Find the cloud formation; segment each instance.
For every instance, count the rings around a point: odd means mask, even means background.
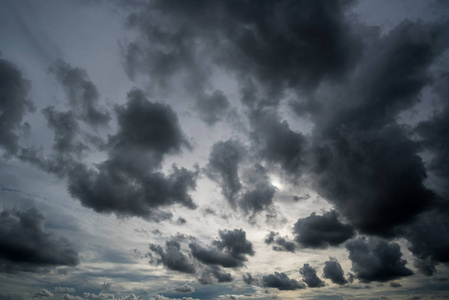
[[[305,284],[301,283],[294,279],[291,279],[284,273],[275,272],[274,274],[270,274],[262,277],[262,283],[264,287],[267,287],[276,288],[280,290],[290,290],[305,289]]]
[[[344,224],[339,220],[336,211],[332,210],[323,214],[324,215],[318,216],[313,212],[309,217],[298,219],[294,226],[293,231],[296,235],[295,239],[301,247],[310,248],[327,248],[330,246],[337,246],[349,239],[354,235],[354,232],[350,225]]]
[[[75,266],[79,264],[79,258],[78,253],[72,245],[64,238],[54,236],[52,233],[46,232],[44,227],[45,219],[39,210],[34,207],[24,211],[15,211],[3,210],[0,214],[0,272],[14,272],[18,271],[39,272],[45,271],[48,268],[59,266]]]
[[[389,243],[381,239],[373,237],[366,238],[364,237],[359,237],[346,243],[346,248],[349,253],[349,258],[352,263],[352,269],[355,273],[358,279],[364,282],[378,281],[383,282],[412,275],[414,273],[404,265],[408,262],[402,258],[402,254],[400,250],[400,246],[396,243],[392,242]]]
[[[307,263],[301,268],[300,268],[299,272],[303,277],[302,281],[310,288],[317,288],[325,286],[325,283],[318,277],[316,273],[316,269],[315,269],[308,264]]]
[[[323,269],[323,277],[331,280],[333,283],[341,285],[348,283],[348,279],[347,281],[344,276],[344,272],[340,264],[337,259],[330,257],[330,260],[325,262],[325,265]]]
[[[21,71],[12,63],[3,59],[0,59],[0,141],[0,146],[7,152],[4,154],[16,154],[19,149],[19,132],[22,125],[22,119],[26,113],[34,108],[32,102],[28,98],[28,91],[30,87],[30,82],[23,77]]]

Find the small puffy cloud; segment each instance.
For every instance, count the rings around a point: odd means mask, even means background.
[[[176,287],[173,289],[174,291],[184,293],[191,293],[195,291],[194,287],[190,286],[191,285],[184,284],[184,285]]]
[[[282,251],[295,252],[297,248],[297,246],[295,242],[291,241],[286,237],[282,237],[276,232],[271,231],[266,237],[264,241],[265,243],[269,245],[273,245],[272,249],[276,251]]]
[[[321,287],[325,286],[325,283],[317,276],[316,271],[313,267],[306,263],[302,268],[300,268],[299,272],[303,277],[302,281],[307,284],[308,288],[314,288]]]

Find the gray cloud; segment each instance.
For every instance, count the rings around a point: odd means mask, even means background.
[[[70,243],[65,239],[61,237],[57,237],[50,233],[45,231],[44,227],[45,219],[38,209],[33,208],[23,211],[13,211],[3,210],[0,214],[0,271],[5,272],[25,271],[34,272],[40,272],[44,271],[48,268],[58,266],[76,266],[79,262],[78,253]]]
[[[245,283],[249,285],[256,281],[256,279],[250,274],[252,273],[247,273],[242,275],[242,278]]]
[[[69,100],[69,104],[75,113],[76,117],[86,122],[91,125],[97,126],[98,125],[105,125],[111,118],[107,112],[101,111],[98,107],[99,94],[97,88],[89,79],[85,70],[79,68],[73,67],[69,64],[63,61],[59,61],[50,68],[50,72],[53,73],[62,86]]]
[[[300,246],[307,248],[326,248],[330,246],[337,246],[354,236],[354,232],[351,226],[344,224],[338,220],[337,212],[333,210],[325,213],[318,217],[314,212],[309,217],[298,219],[294,226],[293,231],[296,235],[295,239]]]
[[[196,272],[196,267],[191,257],[188,253],[184,253],[180,251],[181,247],[180,243],[174,240],[168,240],[165,244],[165,248],[154,244],[150,244],[150,250],[157,254],[158,256],[154,261],[159,264],[163,264],[168,269],[185,273],[189,273],[191,274]]]
[[[402,254],[400,250],[400,246],[396,243],[388,243],[378,238],[370,237],[371,238],[359,237],[346,243],[346,247],[349,253],[349,258],[352,263],[352,269],[355,273],[358,279],[363,282],[378,281],[387,281],[398,278],[413,275],[413,272],[405,266],[407,262],[406,260],[402,259]]]
[[[53,294],[49,291],[46,289],[42,289],[42,290],[37,292],[33,294],[33,299],[41,299],[46,298],[53,297]]]
[[[432,276],[436,271],[436,266],[435,268],[436,263],[427,259],[428,260],[419,259],[415,258],[414,261],[413,265],[417,268],[419,272],[427,276]]]
[[[226,112],[230,106],[230,104],[222,90],[216,90],[211,94],[199,95],[197,99],[195,107],[198,111],[201,119],[205,122],[210,125],[214,124],[221,119]]]
[[[19,148],[19,137],[17,132],[22,125],[22,120],[27,111],[33,110],[33,104],[28,99],[28,92],[30,85],[29,81],[23,78],[22,74],[18,68],[13,64],[0,58],[0,142],[0,146],[3,147],[7,154],[16,154]]]
[[[307,284],[308,288],[316,288],[325,286],[325,283],[318,277],[316,273],[316,269],[315,269],[308,264],[307,263],[301,268],[300,268],[299,272],[303,277],[302,281]]]
[[[265,210],[271,206],[273,202],[273,198],[276,191],[276,188],[268,182],[266,182],[261,184],[257,184],[253,189],[248,191],[243,194],[238,204],[239,206],[246,215],[250,215],[250,217],[254,216],[258,213]]]
[[[219,265],[228,268],[233,268],[242,266],[247,259],[247,255],[251,256],[255,254],[252,243],[246,239],[246,233],[240,229],[235,229],[231,231],[227,230],[223,231],[219,231],[220,240],[215,240],[212,245],[206,248],[201,246],[194,242],[189,244],[193,256],[203,263],[211,265]]]
[[[262,283],[264,287],[269,287],[276,288],[280,290],[294,290],[301,289],[305,288],[305,284],[301,283],[294,279],[290,279],[286,274],[281,272],[282,273],[275,272],[274,274],[270,274],[262,277]]]
[[[203,269],[198,280],[201,284],[214,284],[218,282],[230,282],[234,279],[231,273],[224,272],[220,267],[216,266],[211,266]]]
[[[167,176],[158,171],[165,155],[179,152],[182,146],[188,146],[178,123],[176,115],[170,107],[165,105],[148,101],[141,91],[135,90],[128,94],[128,104],[116,108],[119,127],[118,133],[110,138],[109,159],[97,165],[96,169],[90,169],[83,165],[79,164],[73,168],[69,174],[69,190],[72,195],[80,200],[82,204],[99,212],[113,212],[119,215],[136,215],[157,221],[170,218],[171,214],[160,211],[160,207],[175,204],[180,204],[190,209],[197,208],[187,191],[194,189],[196,185],[196,178],[198,171],[191,171],[173,166],[171,173]]]
[[[184,293],[191,293],[195,291],[194,287],[190,286],[191,285],[183,284],[185,285],[179,286],[174,288],[174,291]]]
[[[363,62],[360,65],[352,86],[346,90],[340,91],[343,95],[322,100],[312,114],[318,127],[314,130],[314,144],[313,151],[316,161],[315,171],[318,175],[317,188],[321,195],[328,199],[350,222],[365,233],[381,235],[392,235],[395,227],[408,223],[434,200],[434,193],[424,186],[426,171],[421,158],[418,154],[419,145],[411,139],[403,126],[399,126],[396,121],[399,113],[410,108],[417,103],[421,90],[431,81],[427,70],[447,45],[448,39],[443,29],[445,25],[441,23],[426,25],[419,23],[403,22],[384,36],[371,34]]]
[[[348,282],[349,281],[344,278],[344,272],[340,264],[337,259],[330,257],[330,260],[325,262],[325,265],[323,269],[323,277],[331,280],[333,283],[341,285],[348,283]]]
[[[241,188],[241,185],[238,172],[239,164],[243,157],[244,153],[244,149],[240,142],[233,140],[228,140],[223,142],[218,142],[213,145],[209,158],[208,171],[213,178],[220,182],[222,188],[222,192],[225,197],[234,208],[236,204],[236,197]]]
[[[297,246],[295,242],[291,241],[286,237],[282,237],[276,232],[271,231],[266,237],[264,241],[264,242],[269,245],[273,244],[272,249],[276,251],[282,251],[295,252],[297,248]]]

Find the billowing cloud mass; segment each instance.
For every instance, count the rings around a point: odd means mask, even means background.
[[[291,279],[284,273],[275,272],[274,274],[270,274],[262,277],[262,282],[264,287],[267,287],[276,288],[280,290],[294,290],[301,289],[305,288],[305,285],[301,283],[294,279]]]
[[[323,277],[331,280],[333,283],[341,285],[348,283],[348,279],[347,281],[344,276],[344,272],[340,264],[337,259],[330,257],[330,260],[325,262],[325,265],[323,269]]]
[[[316,269],[315,269],[308,264],[307,263],[301,268],[300,268],[299,272],[303,277],[302,281],[310,288],[316,288],[325,286],[325,283],[318,277],[316,273]]]
[[[393,242],[389,243],[381,239],[372,237],[368,238],[363,237],[359,237],[346,243],[346,247],[349,253],[349,258],[352,263],[352,269],[359,280],[364,282],[377,281],[387,281],[398,278],[412,275],[414,273],[404,265],[408,262],[403,259],[399,244]]]
[[[169,106],[148,101],[141,91],[135,90],[128,94],[128,104],[116,108],[119,127],[118,133],[109,137],[109,159],[92,169],[80,164],[73,168],[69,174],[69,190],[72,195],[80,200],[82,204],[99,212],[113,212],[119,215],[136,215],[155,220],[159,220],[169,218],[171,214],[160,211],[159,207],[175,204],[179,204],[194,210],[196,206],[188,192],[195,188],[196,171],[191,171],[173,166],[171,173],[167,176],[158,171],[165,155],[179,152],[182,146],[188,146],[178,123],[176,115]]]
[[[32,102],[28,99],[28,91],[30,87],[30,82],[23,77],[21,71],[13,64],[3,59],[0,59],[0,142],[0,146],[5,150],[5,154],[15,154],[19,148],[18,141],[20,128],[25,124],[22,124],[22,120],[27,111],[31,110],[33,106]]]
[[[449,252],[449,30],[448,4],[441,1],[295,0],[212,0],[54,1],[0,0],[0,224],[0,299],[175,299],[189,293],[185,299],[264,298],[370,298],[397,297],[445,298],[447,291]]]
[[[45,271],[47,268],[59,266],[74,266],[80,263],[78,253],[72,245],[65,239],[54,235],[46,231],[44,227],[45,219],[39,210],[34,207],[24,211],[15,211],[3,210],[0,214],[0,272],[14,272],[18,271],[39,272]]]
[[[307,248],[326,248],[330,246],[337,246],[349,239],[355,234],[351,226],[344,224],[339,220],[336,211],[329,211],[320,216],[313,213],[308,217],[300,219],[295,223],[293,230],[296,236],[295,239],[299,244],[301,246]]]

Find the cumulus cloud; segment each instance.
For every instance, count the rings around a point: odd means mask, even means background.
[[[152,244],[149,245],[149,249],[159,256],[153,260],[158,264],[162,264],[168,269],[185,273],[189,273],[191,274],[196,272],[196,267],[194,262],[190,254],[181,252],[181,246],[179,242],[174,240],[167,240],[164,248],[158,245]]]
[[[318,277],[316,273],[316,269],[315,269],[308,264],[307,263],[301,268],[300,268],[299,272],[303,277],[302,281],[307,284],[308,288],[316,288],[325,286],[325,283]]]
[[[295,242],[291,241],[286,237],[281,237],[279,233],[271,231],[266,237],[264,241],[264,242],[269,245],[273,244],[272,249],[276,251],[282,251],[295,252],[297,248],[297,246]]]
[[[169,106],[163,104],[150,102],[141,91],[135,90],[128,94],[128,103],[116,108],[119,128],[117,133],[109,138],[109,158],[94,169],[89,168],[82,164],[78,164],[69,172],[69,190],[72,195],[80,200],[82,204],[93,209],[98,212],[111,212],[121,215],[134,215],[144,217],[155,221],[170,218],[171,214],[160,211],[160,207],[179,204],[194,210],[196,206],[188,192],[195,188],[197,172],[173,166],[171,173],[167,176],[158,171],[165,155],[179,152],[182,146],[189,146],[179,126],[177,116]]]
[[[413,272],[405,266],[407,262],[406,260],[402,259],[402,254],[400,250],[400,246],[396,243],[392,242],[389,243],[381,239],[372,237],[367,238],[363,237],[359,237],[347,242],[346,247],[349,253],[349,258],[352,263],[352,269],[355,273],[358,279],[364,282],[378,281],[383,282],[402,277],[413,275]]]
[[[276,288],[280,290],[294,290],[301,289],[305,288],[305,284],[301,283],[294,279],[291,279],[284,273],[275,272],[274,274],[270,274],[262,277],[262,283],[264,287],[267,287]]]
[[[330,260],[325,262],[325,265],[323,269],[323,277],[331,280],[333,283],[341,285],[348,283],[348,282],[349,281],[344,278],[344,272],[340,264],[337,259],[330,257]]]
[[[219,231],[220,240],[215,240],[210,247],[205,248],[194,242],[189,244],[193,256],[203,263],[211,265],[219,265],[226,268],[233,268],[242,266],[247,259],[247,255],[251,256],[255,254],[252,243],[246,239],[246,232],[240,229],[236,229],[230,230]]]
[[[13,211],[3,210],[0,214],[0,271],[5,272],[25,271],[34,272],[40,272],[50,267],[63,266],[76,266],[79,262],[78,253],[70,243],[64,238],[54,236],[52,233],[46,232],[44,227],[45,219],[39,210],[34,208],[23,211]]]
[[[293,231],[296,236],[295,239],[298,244],[302,247],[309,248],[327,248],[330,246],[337,246],[349,239],[354,235],[354,232],[350,225],[342,223],[338,218],[337,212],[333,210],[322,214],[324,215],[319,216],[313,213],[308,217],[298,219],[294,226]]]
[[[28,100],[28,92],[30,85],[29,81],[23,78],[21,71],[12,63],[3,59],[0,59],[0,134],[0,145],[6,152],[6,154],[16,154],[19,148],[19,137],[18,132],[23,124],[22,125],[22,120],[27,111],[33,110],[33,106],[32,102]]]

